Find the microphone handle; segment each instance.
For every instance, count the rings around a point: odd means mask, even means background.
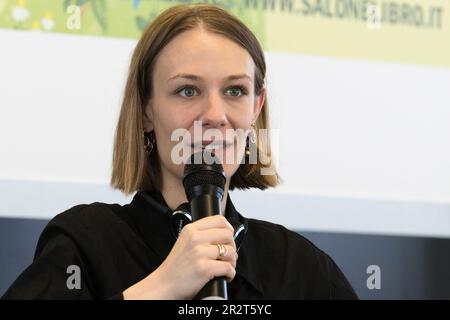
[[[228,300],[227,286],[225,277],[219,277],[213,279],[206,284],[199,292],[195,298],[195,300]]]
[[[204,217],[221,214],[221,199],[217,195],[217,193],[208,193],[206,194],[201,194],[197,196],[192,198],[190,202],[191,209],[191,213],[195,221]],[[199,300],[228,300],[228,296],[226,278],[224,277],[218,277],[211,280],[202,288],[194,299]]]

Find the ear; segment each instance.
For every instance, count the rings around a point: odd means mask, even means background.
[[[145,132],[149,132],[154,130],[153,121],[153,114],[152,110],[153,110],[151,102],[149,102],[144,109],[143,118],[143,127]]]
[[[264,83],[260,96],[255,96],[255,98],[253,112],[253,122],[257,122],[256,121],[258,118],[264,104],[266,97],[266,88]]]

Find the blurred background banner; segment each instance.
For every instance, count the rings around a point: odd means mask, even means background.
[[[240,17],[257,35],[265,50],[354,58],[422,64],[450,67],[449,57],[450,53],[450,1],[440,0],[419,1],[415,0],[278,0],[217,0],[208,2],[220,5]],[[193,3],[198,1],[150,0],[0,0],[0,28],[101,36],[137,39],[148,24],[165,9],[178,3]]]
[[[272,123],[275,160],[283,182],[279,188],[262,192],[233,191],[231,196],[238,209],[246,216],[272,221],[304,234],[338,262],[362,298],[450,298],[450,61],[450,0],[413,1],[324,0],[224,0],[203,2],[217,4],[237,15],[255,32],[266,53],[268,100]],[[94,202],[127,203],[131,198],[109,188],[113,137],[132,51],[144,28],[163,10],[176,4],[192,1],[121,0],[0,0],[0,295],[31,260],[37,238],[46,222],[57,214],[77,204]],[[366,282],[371,265],[379,266],[382,274],[382,289],[369,288]]]

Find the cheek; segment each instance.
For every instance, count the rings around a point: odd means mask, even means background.
[[[241,163],[245,156],[245,139],[239,143],[236,139],[233,152],[230,154],[228,150],[224,156],[223,154],[223,165],[225,173],[228,178],[232,177],[235,174],[239,167]]]
[[[183,166],[175,163],[172,160],[172,150],[180,141],[172,141],[172,134],[178,129],[189,129],[190,121],[190,117],[188,114],[177,111],[170,107],[159,107],[161,108],[155,108],[154,117],[154,125],[158,148],[158,152],[161,163],[165,170],[168,170],[177,176],[182,176],[183,172]],[[174,156],[178,159],[177,155]],[[163,104],[159,105],[163,106]]]
[[[166,142],[170,140],[171,136],[174,131],[178,129],[188,129],[191,122],[191,115],[185,112],[181,112],[178,108],[174,108],[168,104],[160,103],[160,107],[156,107],[154,113],[154,123],[155,129],[160,139]]]
[[[246,129],[250,126],[251,122],[253,119],[253,107],[254,106],[249,103],[247,103],[242,105],[237,108],[230,108],[228,115],[228,119],[232,127],[235,129],[241,128],[242,129]]]

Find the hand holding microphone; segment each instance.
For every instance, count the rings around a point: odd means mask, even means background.
[[[219,162],[211,153],[205,153],[201,152],[192,155],[189,163],[185,165],[183,183],[187,197],[190,203],[191,213],[195,222],[203,218],[217,215],[221,217],[221,207],[226,179],[222,165]],[[219,277],[210,280],[202,290],[197,295],[196,299],[228,299],[226,281],[224,277]],[[219,251],[219,257],[226,257],[227,252],[227,247],[218,241],[216,244]],[[210,165],[205,161],[205,157],[209,159]],[[236,249],[234,246],[234,253]]]
[[[141,281],[124,291],[124,298],[139,299],[228,299],[226,281],[231,282],[235,275],[237,258],[233,227],[221,213],[221,203],[225,181],[222,166],[218,163],[210,165],[206,164],[196,164],[191,161],[192,165],[187,163],[183,180],[194,220],[183,228],[169,255],[157,269]]]

